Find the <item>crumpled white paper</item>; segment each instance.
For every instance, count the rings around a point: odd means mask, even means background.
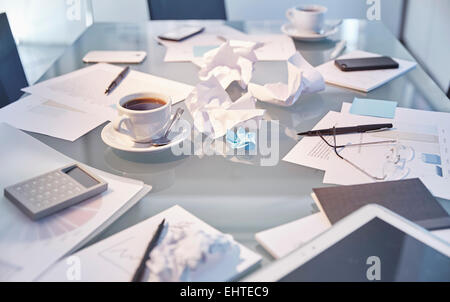
[[[286,84],[280,82],[261,85],[249,83],[248,90],[254,97],[261,101],[271,103],[282,106],[291,106],[297,101],[302,94],[314,93],[325,89],[325,83],[321,74],[303,58],[299,52],[297,52],[287,60],[288,73],[288,83]]]
[[[203,230],[197,228],[192,224],[180,222],[179,224],[169,225],[167,233],[160,244],[154,248],[149,259],[145,264],[149,270],[148,282],[163,282],[192,281],[196,271],[200,270],[202,266],[212,268],[219,263],[224,260],[224,257],[239,257],[240,249],[238,245],[230,235],[219,233],[208,233]]]
[[[218,48],[211,50],[200,59],[193,62],[199,66],[200,66],[199,77],[201,80],[205,80],[213,76],[218,79],[223,88],[227,88],[232,81],[237,81],[242,88],[245,89],[252,77],[254,63],[257,61],[255,50],[263,45],[263,43],[259,43],[247,41],[231,40],[224,43]]]
[[[232,101],[227,93],[215,77],[211,76],[210,78],[198,84],[187,98],[185,102],[187,108],[193,118],[196,129],[200,132],[210,136],[215,139],[224,136],[227,130],[237,126],[244,126],[247,121],[254,120],[257,122],[261,119],[265,112],[263,109],[256,109],[255,105],[256,100],[251,94],[247,93],[234,102]]]

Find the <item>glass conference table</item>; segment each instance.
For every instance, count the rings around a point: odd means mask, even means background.
[[[170,150],[164,152],[138,155],[114,150],[103,143],[100,136],[103,124],[73,143],[38,134],[30,134],[59,151],[85,164],[115,174],[141,180],[154,187],[148,195],[90,243],[96,242],[158,213],[176,204],[181,206],[222,232],[232,234],[236,240],[263,256],[262,267],[275,260],[255,241],[254,233],[304,217],[318,211],[310,195],[312,188],[325,186],[322,182],[324,172],[285,162],[281,160],[296,143],[296,131],[310,130],[329,110],[340,111],[342,102],[351,102],[355,96],[398,101],[399,106],[419,109],[450,112],[450,101],[419,65],[414,70],[366,94],[343,88],[328,86],[320,93],[301,97],[292,107],[285,108],[258,102],[257,107],[267,109],[265,118],[279,121],[279,147],[276,165],[262,166],[255,160],[237,157],[233,160],[223,156],[174,156]],[[156,42],[155,37],[159,34],[185,23],[197,23],[192,21],[150,21],[145,23],[127,24],[97,23],[88,28],[79,38],[52,66],[40,80],[44,80],[67,73],[86,66],[81,59],[90,50],[145,50],[149,54],[143,64],[131,65],[133,69],[193,85],[198,83],[198,68],[191,63],[167,63],[163,61],[165,48]],[[295,42],[296,47],[313,66],[326,62],[339,39],[347,39],[346,52],[358,49],[409,60],[414,59],[381,22],[349,19],[344,21],[339,31],[332,38],[319,42]],[[257,62],[253,76],[255,82],[264,83],[287,80],[285,62]],[[259,22],[226,22],[232,27],[252,34],[280,33],[281,21]],[[449,211],[450,201],[440,200],[441,204]],[[201,21],[206,26],[221,21]],[[186,111],[183,118],[191,119]],[[184,106],[183,101],[173,107]]]

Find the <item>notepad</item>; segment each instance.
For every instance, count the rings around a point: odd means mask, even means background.
[[[372,203],[379,204],[416,223],[429,230],[441,229],[450,227],[450,217],[445,210],[434,198],[421,181],[417,178],[409,179],[357,185],[344,186],[320,188],[313,189],[313,197],[319,207],[329,220],[331,225],[363,206]]]
[[[391,119],[395,117],[395,111],[397,106],[397,102],[393,101],[389,101],[372,99],[365,99],[355,98],[350,109],[350,113],[352,114],[370,116],[385,118],[389,118]]]
[[[335,65],[334,60],[330,61],[316,67],[316,68],[322,75],[327,83],[364,92],[368,92],[376,88],[405,73],[416,66],[416,62],[393,58],[397,62],[399,63],[399,68],[395,69],[370,70],[364,71],[356,71],[346,72],[342,71],[337,67]],[[380,56],[382,55],[357,50],[339,57],[339,59],[359,58]]]

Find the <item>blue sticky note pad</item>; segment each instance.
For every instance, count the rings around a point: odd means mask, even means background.
[[[355,98],[350,109],[350,113],[358,115],[372,116],[376,117],[389,118],[394,118],[397,105],[397,102],[393,101],[389,101],[372,99],[365,99]]]
[[[201,57],[207,52],[218,47],[218,45],[202,45],[198,46],[193,46],[193,53],[194,57]]]

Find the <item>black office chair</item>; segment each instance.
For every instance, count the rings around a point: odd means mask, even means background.
[[[148,2],[150,13],[150,18],[153,20],[175,20],[198,19],[211,19],[226,20],[226,13],[224,0],[148,0]]]
[[[1,13],[0,16],[0,108],[5,106],[19,99],[22,94],[21,89],[24,87],[28,86],[28,84],[20,58],[16,46],[9,24],[6,13]]]

